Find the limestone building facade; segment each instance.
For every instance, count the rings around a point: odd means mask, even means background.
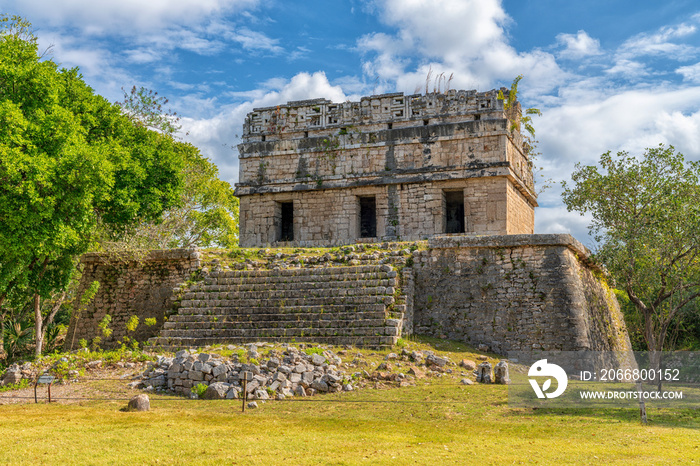
[[[387,94],[362,98],[359,102],[334,103],[324,99],[289,102],[281,106],[256,109],[247,115],[239,150],[240,174],[235,193],[240,199],[240,246],[259,247],[268,245],[329,246],[361,242],[425,239],[437,234],[499,235],[506,234],[532,234],[534,229],[534,209],[537,205],[533,184],[532,165],[523,146],[522,135],[512,128],[519,123],[520,107],[516,101],[507,112],[497,90],[484,92],[451,90],[447,92],[422,95]]]

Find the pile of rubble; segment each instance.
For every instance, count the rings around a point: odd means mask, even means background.
[[[215,354],[204,353],[192,354],[185,350],[177,352],[174,358],[161,357],[144,372],[141,379],[130,384],[131,388],[166,389],[185,395],[195,394],[200,383],[208,387],[202,397],[206,399],[235,399],[242,396],[244,372],[252,373],[252,379],[245,384],[248,399],[269,399],[273,397],[280,399],[291,396],[312,396],[317,393],[325,393],[354,390],[350,378],[337,368],[342,362],[340,358],[328,349],[319,354],[307,354],[291,346],[281,353],[273,351],[263,360],[254,344],[248,345],[247,362],[240,362],[238,357],[228,361]]]
[[[292,396],[312,396],[316,394],[346,391],[364,387],[369,383],[393,382],[400,386],[414,385],[416,380],[427,377],[453,374],[453,369],[457,364],[430,351],[423,352],[402,350],[400,354],[391,353],[376,368],[355,372],[348,376],[340,367],[347,369],[358,368],[367,365],[360,352],[352,362],[343,364],[340,357],[331,351],[320,348],[310,354],[289,345],[279,350],[272,349],[264,359],[258,352],[256,344],[248,344],[246,362],[241,362],[242,357],[235,354],[232,360],[227,360],[215,354],[180,351],[172,358],[160,356],[130,387],[151,390],[169,390],[183,395],[208,399],[241,399],[245,387],[247,398],[252,400],[281,399]],[[462,360],[459,366],[477,376],[477,382],[492,383],[491,364],[485,361],[478,366],[472,361]],[[497,367],[495,383],[508,383],[506,363],[500,363]],[[247,371],[253,376],[244,384],[244,375]],[[466,378],[461,382],[472,384],[471,380]]]
[[[36,368],[29,362],[22,364],[13,364],[9,366],[4,375],[0,381],[0,387],[8,385],[16,385],[23,379],[35,380],[37,373]]]

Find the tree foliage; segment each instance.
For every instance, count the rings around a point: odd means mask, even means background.
[[[84,82],[77,69],[60,69],[54,61],[41,59],[30,24],[21,18],[2,16],[0,20],[0,309],[8,296],[23,294],[34,298],[37,355],[41,352],[42,318],[41,301],[66,288],[75,268],[77,258],[92,246],[98,221],[115,229],[125,229],[135,222],[158,220],[163,211],[177,204],[181,198],[184,161],[179,144],[170,137],[133,123],[117,106],[96,95]]]
[[[129,118],[138,126],[142,126],[171,135],[176,134],[181,128],[177,114],[166,107],[169,102],[167,98],[158,95],[158,92],[142,87],[133,86],[129,92],[124,91],[124,100],[118,104]]]
[[[152,249],[202,247],[235,247],[238,243],[238,226],[239,204],[229,183],[219,179],[218,168],[195,147],[186,143],[178,143],[177,147],[179,155],[183,161],[183,188],[177,203],[164,211],[162,217],[156,220],[143,220],[122,231],[116,231],[107,224],[102,228],[101,243],[102,248],[111,251],[133,251],[139,249]],[[168,101],[151,90],[133,87],[130,93],[125,93],[124,100],[118,104],[124,113],[138,125],[145,126],[175,138],[180,128],[176,114],[163,109]]]
[[[615,158],[608,152],[601,156],[600,167],[577,165],[572,177],[574,186],[565,186],[563,197],[569,211],[592,214],[593,220],[590,229],[599,245],[597,256],[606,266],[624,291],[643,321],[643,336],[649,351],[660,351],[666,348],[668,332],[675,325],[680,314],[686,312],[700,294],[700,164],[686,161],[672,146],[646,149],[643,157],[637,158],[625,152],[619,152]]]
[[[229,183],[218,179],[218,168],[194,147],[188,144],[181,144],[180,148],[184,159],[184,186],[177,205],[165,210],[159,221],[145,221],[134,225],[125,231],[117,232],[107,226],[102,229],[101,246],[104,250],[115,252],[130,252],[135,250],[202,247],[235,247],[238,243],[238,226],[239,204]]]

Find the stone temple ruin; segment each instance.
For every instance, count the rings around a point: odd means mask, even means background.
[[[534,229],[534,209],[537,205],[531,167],[519,132],[511,130],[520,114],[516,104],[508,116],[496,90],[485,92],[451,90],[446,93],[406,96],[400,93],[366,97],[359,102],[333,103],[324,99],[291,102],[275,107],[256,109],[246,117],[240,153],[240,177],[236,192],[240,199],[240,243],[242,247],[261,247],[268,245],[324,246],[374,241],[419,240],[438,234],[461,233],[475,235],[532,234]]]
[[[604,271],[590,261],[588,251],[569,235],[533,235],[535,199],[531,165],[518,130],[520,107],[516,101],[506,110],[498,92],[461,91],[406,96],[399,93],[362,98],[360,102],[333,103],[322,98],[255,110],[246,117],[240,153],[240,179],[235,191],[240,200],[240,244],[250,250],[210,253],[188,250],[154,251],[138,261],[116,261],[95,253],[84,256],[83,290],[96,279],[102,287],[91,305],[71,322],[67,341],[90,340],[99,335],[98,323],[109,313],[115,331],[102,344],[114,344],[126,335],[124,325],[132,314],[152,323],[136,328],[130,337],[170,349],[225,343],[268,341],[304,341],[379,347],[395,344],[400,337],[413,333],[455,339],[502,355],[512,350],[630,350],[630,343],[615,296],[605,282]]]

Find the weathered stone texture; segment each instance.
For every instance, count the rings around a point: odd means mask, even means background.
[[[241,343],[261,341],[303,341],[378,347],[394,345],[401,334],[407,306],[404,294],[397,290],[397,273],[390,265],[342,266],[322,268],[298,268],[265,270],[215,271],[206,276],[203,282],[195,284],[184,293],[177,314],[172,315],[157,337],[150,340],[154,345],[171,349],[202,346],[219,343]],[[194,370],[210,374],[205,370],[195,366]],[[197,374],[197,380],[206,379],[204,375]]]
[[[414,272],[416,286],[414,308],[414,331],[420,334],[445,335],[450,338],[488,346],[491,351],[502,354],[512,350],[630,350],[629,338],[615,297],[607,287],[601,271],[587,264],[588,253],[582,245],[568,235],[513,235],[488,237],[445,236],[430,239],[430,250],[414,253]]]
[[[294,202],[294,243],[305,247],[345,244],[350,238],[359,240],[359,197],[364,196],[375,196],[376,203],[377,238],[396,239],[425,239],[432,235],[445,233],[445,191],[460,191],[464,192],[465,233],[484,235],[511,233],[532,233],[534,226],[534,212],[525,197],[504,177],[490,177],[403,185],[397,189],[395,202],[390,202],[390,186],[377,186],[303,192],[269,194],[265,196],[247,196],[241,198],[241,240],[244,246],[275,244],[278,236],[280,215],[277,208],[279,202]]]
[[[150,411],[150,401],[148,395],[144,394],[139,394],[132,398],[129,402],[127,408],[128,411]]]
[[[471,91],[450,91],[445,94],[414,95],[390,94],[339,104],[323,100],[292,102],[282,106],[254,110],[245,120],[243,142],[239,147],[240,175],[236,191],[241,200],[240,243],[246,248],[289,241],[281,233],[280,203],[293,203],[293,243],[302,246],[349,244],[360,239],[360,197],[376,197],[376,235],[361,240],[417,240],[446,232],[445,192],[460,191],[464,194],[464,233],[481,234],[533,233],[535,200],[531,164],[523,151],[521,135],[512,131],[497,90],[482,93]]]
[[[139,341],[144,341],[157,334],[163,325],[165,315],[173,306],[172,298],[175,289],[189,278],[190,274],[200,267],[199,252],[188,249],[150,251],[137,259],[133,256],[119,257],[93,253],[84,255],[81,259],[84,270],[77,296],[81,297],[93,281],[98,281],[100,286],[97,294],[82,312],[73,314],[67,334],[65,345],[66,350],[78,348],[81,338],[90,342],[96,337],[100,337],[102,347],[111,347],[127,335],[126,324],[131,316],[138,316],[139,324],[134,332],[129,332],[128,336]],[[105,337],[97,326],[107,314],[111,316],[111,336]],[[144,321],[149,318],[155,318],[157,324],[150,326]]]

